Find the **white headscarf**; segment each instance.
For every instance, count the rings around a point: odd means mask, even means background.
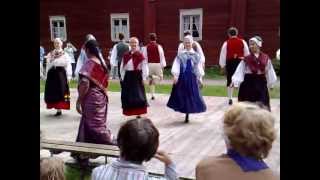
[[[190,35],[188,35],[184,37],[184,42],[186,38],[187,39],[189,40],[192,45],[193,43],[193,37]]]
[[[258,45],[256,46],[262,47],[262,41],[261,37],[257,36],[253,37],[248,41],[252,41],[256,43]]]

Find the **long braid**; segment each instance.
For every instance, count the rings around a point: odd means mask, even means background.
[[[104,62],[103,61],[102,57],[101,56],[101,52],[98,46],[98,42],[95,40],[90,40],[86,42],[85,46],[89,51],[90,53],[94,55],[99,59],[100,63],[103,68],[105,72],[106,73],[107,73],[108,75],[109,71]]]

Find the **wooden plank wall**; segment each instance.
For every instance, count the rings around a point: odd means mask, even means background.
[[[82,1],[70,0],[66,1],[60,0],[50,1],[52,0],[41,0],[40,5],[40,38],[46,50],[52,49],[52,44],[50,38],[50,34],[49,15],[66,15],[67,37],[76,47],[80,48],[87,33],[91,33],[95,35],[104,50],[111,48],[114,43],[110,41],[110,13],[129,13],[130,23],[130,36],[136,36],[142,41],[146,41],[145,35],[148,34],[147,30],[152,28],[153,25],[145,27],[146,20],[151,19],[155,19],[155,25],[159,43],[163,45],[169,66],[176,55],[176,51],[179,43],[179,9],[188,9],[203,8],[203,40],[199,42],[203,48],[206,58],[206,65],[213,65],[218,64],[219,55],[222,44],[227,38],[226,31],[230,25],[232,18],[231,14],[234,7],[233,0],[157,0],[152,3],[156,10],[156,14],[149,18],[143,16],[147,15],[144,11],[146,0],[124,0],[120,1],[114,0],[80,0]],[[278,32],[280,24],[280,0],[247,0],[243,2],[247,4],[245,17],[247,16],[244,28],[245,32],[241,35],[247,40],[254,35],[259,34],[264,39],[263,50],[273,58],[280,45],[280,38]],[[104,54],[106,57],[106,50]],[[241,5],[241,3],[236,4]]]

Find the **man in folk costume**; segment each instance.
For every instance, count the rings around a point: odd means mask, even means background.
[[[233,104],[232,103],[233,88],[230,86],[231,82],[231,78],[240,62],[245,56],[249,55],[249,49],[247,43],[242,39],[238,37],[238,30],[234,27],[232,27],[228,29],[228,33],[229,39],[223,43],[220,54],[219,64],[223,71],[224,70],[225,70],[227,78],[227,92],[229,100],[229,105]]]
[[[265,106],[270,110],[270,101],[268,87],[272,89],[277,80],[277,77],[275,72],[271,61],[267,54],[263,53],[261,50],[262,44],[262,40],[260,36],[255,36],[249,40],[250,54],[243,59],[239,64],[232,78],[232,82],[231,86],[239,87],[238,101],[245,101],[262,103]]]
[[[112,68],[112,73],[117,73],[120,80],[120,67],[122,59],[124,54],[127,53],[130,49],[129,45],[125,42],[124,37],[125,36],[121,33],[119,33],[119,40],[120,40],[117,44],[113,46],[110,59],[110,63]]]
[[[151,95],[151,99],[153,100],[156,98],[154,97],[156,81],[159,81],[163,79],[163,69],[166,65],[166,62],[163,49],[161,45],[156,42],[157,38],[155,33],[150,33],[149,38],[150,38],[150,42],[143,49],[143,54],[146,59],[148,63],[149,71],[149,82]]]
[[[192,47],[196,53],[197,52],[200,56],[200,60],[202,64],[203,68],[205,68],[205,57],[202,49],[199,43],[198,42],[193,40]],[[183,42],[179,44],[178,49],[178,54],[184,50],[186,49]],[[190,32],[191,31],[185,31],[184,33],[184,37],[188,36],[192,36]]]
[[[148,105],[145,92],[144,81],[147,79],[149,71],[148,68],[148,64],[145,58],[138,48],[139,40],[135,37],[131,37],[129,42],[131,49],[129,52],[125,53],[121,62],[120,70],[121,78],[121,99],[123,111],[123,114],[127,116],[136,115],[140,117],[141,114],[146,114]]]
[[[62,46],[63,43],[59,37],[54,40],[54,45],[55,49],[49,53],[46,57],[47,61],[47,77],[45,86],[44,99],[47,105],[48,110],[49,109],[53,108],[57,110],[55,116],[60,116],[62,113],[61,109],[70,110],[70,93],[69,88],[68,81],[72,76],[71,60],[68,54],[63,51]]]

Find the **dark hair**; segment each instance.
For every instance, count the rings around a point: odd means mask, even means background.
[[[89,53],[95,56],[99,59],[101,65],[105,71],[107,73],[108,73],[108,69],[105,65],[105,61],[104,63],[100,56],[100,51],[98,42],[95,40],[90,40],[85,43],[85,47]]]
[[[156,41],[157,39],[157,37],[155,33],[150,33],[149,35],[149,39],[152,41]]]
[[[233,27],[231,27],[228,29],[228,33],[230,36],[234,36],[238,35],[238,31],[237,28]]]
[[[191,35],[191,32],[189,31],[185,31],[184,34],[184,36]]]
[[[158,148],[159,144],[159,133],[157,129],[153,124],[151,120],[147,118],[140,118],[134,119],[128,121],[123,125],[121,127],[118,134],[117,138],[117,142],[120,149],[120,153],[121,157],[128,161],[136,162],[141,163],[144,161],[149,161],[155,154]]]
[[[124,34],[123,33],[119,33],[118,37],[119,37],[120,40],[123,40],[124,38]]]

